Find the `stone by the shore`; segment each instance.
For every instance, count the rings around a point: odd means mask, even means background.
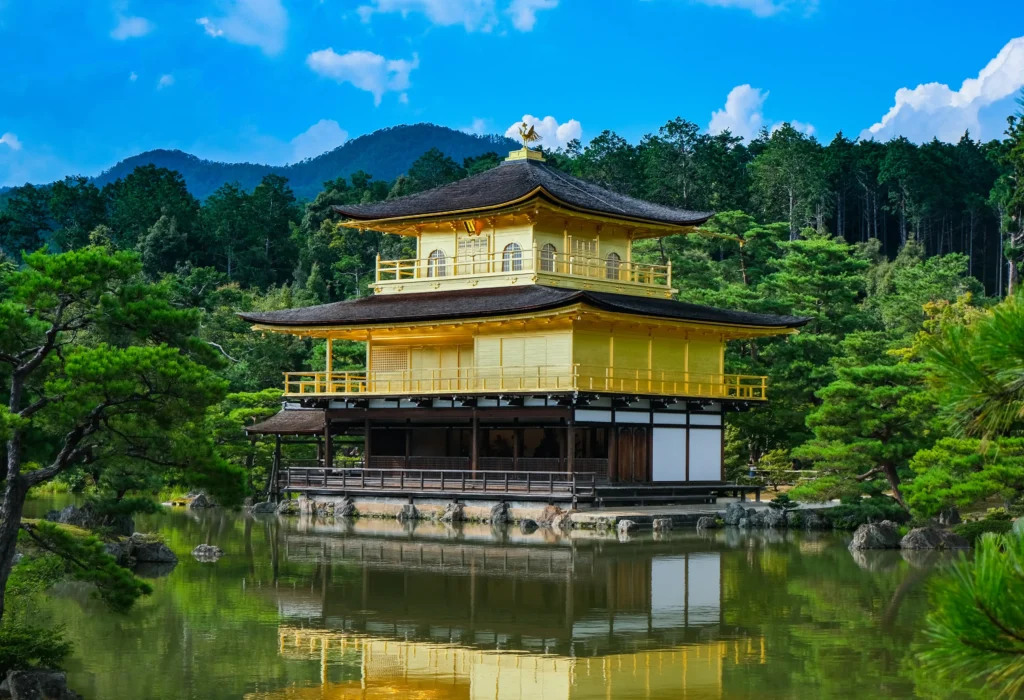
[[[652,528],[654,532],[662,533],[671,531],[673,528],[673,523],[671,518],[654,518],[652,522]]]
[[[735,502],[728,504],[723,519],[726,525],[730,525],[735,526],[739,525],[740,520],[747,517],[747,511],[743,504],[738,502]]]
[[[9,698],[13,700],[82,700],[82,696],[67,688],[66,676],[65,672],[42,669],[10,671],[0,687],[0,698]]]
[[[699,530],[715,529],[719,526],[716,518],[709,516],[703,516],[698,519],[695,527]]]
[[[192,509],[203,509],[217,506],[216,503],[202,491],[192,492],[186,495],[187,504],[187,508]]]
[[[786,514],[782,509],[770,508],[767,511],[763,512],[762,519],[762,526],[766,528],[786,528]]]
[[[562,515],[564,511],[556,505],[547,505],[536,519],[537,524],[542,527],[551,527],[553,522],[560,516]]]
[[[278,512],[278,504],[268,501],[254,503],[250,510],[250,512],[254,514],[272,514]]]
[[[90,504],[86,504],[80,507],[70,504],[60,511],[54,510],[47,513],[45,519],[50,521],[92,530],[102,529],[106,528],[120,535],[130,535],[134,529],[134,520],[129,516],[106,516],[96,513]]]
[[[628,534],[634,532],[638,527],[636,522],[629,520],[622,520],[617,523],[616,529],[619,535]]]
[[[852,550],[877,549],[896,549],[900,547],[900,536],[897,526],[890,521],[882,521],[878,523],[870,523],[862,525],[855,531],[852,541],[848,547]]]
[[[134,533],[129,540],[131,547],[131,556],[139,563],[177,563],[178,559],[166,544],[159,540],[141,533]]]
[[[531,534],[537,530],[539,526],[537,522],[531,519],[524,519],[519,521],[519,526],[521,533],[526,535]]]
[[[964,538],[954,533],[941,529],[929,527],[912,529],[900,542],[900,548],[908,550],[955,549],[965,549],[970,548],[969,542]]]
[[[445,509],[438,519],[442,522],[460,522],[465,520],[464,509],[464,504],[453,501],[446,504]]]
[[[223,551],[218,547],[207,544],[200,544],[195,547],[192,552],[192,556],[198,561],[205,563],[211,563],[215,562],[223,555]]]
[[[489,516],[489,520],[492,525],[499,525],[508,523],[509,519],[508,506],[506,502],[500,502],[491,507]]]
[[[415,521],[419,519],[419,514],[414,504],[409,503],[402,506],[401,510],[396,515],[396,519],[401,522]]]

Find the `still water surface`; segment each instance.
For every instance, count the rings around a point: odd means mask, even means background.
[[[68,682],[87,698],[305,699],[366,698],[580,699],[585,698],[865,698],[943,697],[916,672],[913,651],[927,606],[924,583],[936,572],[933,559],[906,559],[898,552],[849,553],[844,536],[834,534],[720,531],[702,535],[687,530],[659,540],[648,534],[624,543],[613,538],[560,537],[541,531],[525,537],[516,528],[497,535],[486,525],[447,526],[422,522],[410,530],[393,521],[365,520],[347,524],[214,511],[174,511],[139,518],[137,530],[160,532],[181,560],[176,569],[153,580],[154,592],[126,615],[111,614],[82,587],[70,584],[55,591],[51,606],[76,645]],[[221,547],[226,555],[216,564],[198,564],[189,551],[204,541]]]

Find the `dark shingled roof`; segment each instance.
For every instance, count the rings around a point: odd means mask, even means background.
[[[703,224],[714,213],[683,210],[648,202],[614,192],[562,172],[542,162],[534,160],[509,161],[482,173],[420,193],[377,203],[333,206],[334,211],[355,220],[370,220],[425,216],[447,212],[495,208],[521,199],[539,189],[550,199],[574,209],[670,225],[689,226]]]
[[[601,310],[678,320],[782,328],[794,328],[806,324],[810,319],[791,316],[779,316],[720,309],[675,301],[617,294],[556,288],[539,285],[371,296],[363,298],[304,308],[260,313],[239,313],[242,319],[255,323],[279,326],[342,326],[484,317],[542,311],[583,303]]]
[[[284,409],[262,422],[248,427],[244,430],[250,434],[316,434],[324,432],[325,426],[325,416],[323,410],[306,409]]]

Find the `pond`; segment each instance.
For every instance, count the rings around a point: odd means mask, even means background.
[[[496,534],[486,525],[447,526],[423,522],[411,529],[394,521],[369,519],[335,523],[227,512],[172,510],[138,519],[137,530],[159,532],[181,560],[172,572],[152,580],[155,591],[123,616],[109,612],[80,585],[62,585],[49,602],[76,647],[69,665],[69,685],[88,698],[182,698],[263,700],[313,698],[758,698],[942,697],[915,673],[914,651],[927,607],[925,584],[938,564],[932,556],[906,558],[899,552],[850,553],[842,534],[718,531],[702,534],[688,530],[660,538],[648,533],[625,542],[589,532],[561,538],[543,530],[524,536],[516,527]],[[199,543],[214,543],[226,552],[217,564],[199,564],[189,553]],[[35,513],[50,505],[36,502]]]

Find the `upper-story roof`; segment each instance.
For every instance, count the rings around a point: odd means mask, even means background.
[[[412,195],[375,203],[333,206],[335,211],[354,221],[374,221],[458,214],[480,213],[525,201],[537,196],[569,209],[632,221],[684,227],[700,225],[708,220],[714,213],[679,209],[649,202],[615,192],[560,171],[540,160],[525,158],[518,160],[507,160],[497,167],[455,182]]]
[[[373,296],[298,309],[255,313],[247,312],[238,314],[242,319],[257,324],[273,327],[336,327],[479,318],[553,310],[579,303],[604,311],[681,321],[721,325],[783,329],[797,328],[809,322],[809,317],[780,316],[715,308],[671,300],[609,293],[529,285],[523,286]]]

